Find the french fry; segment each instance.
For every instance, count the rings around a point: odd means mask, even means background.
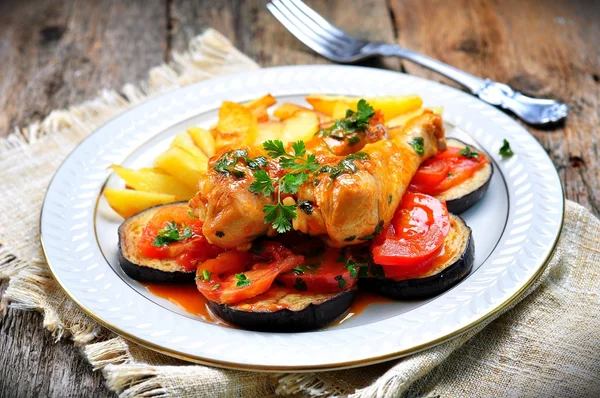
[[[171,203],[176,201],[176,197],[173,195],[125,189],[114,189],[106,187],[104,191],[104,195],[111,208],[124,218],[128,218],[148,208],[163,204]]]
[[[285,120],[283,130],[280,138],[284,143],[302,140],[306,141],[310,140],[319,129],[319,119],[316,113],[312,111],[298,111],[291,117]]]
[[[420,108],[416,110],[403,114],[399,115],[392,119],[386,122],[385,125],[389,128],[403,126],[411,119],[422,114],[426,110],[428,109],[437,114],[441,114],[443,110],[443,107],[438,107],[434,108]]]
[[[256,139],[258,128],[257,118],[250,109],[242,105],[228,101],[224,101],[219,111],[219,120],[213,132],[214,134],[216,150],[227,147],[232,148],[236,148],[245,145],[251,145]]]
[[[195,145],[202,150],[207,157],[213,157],[216,151],[215,146],[215,142],[214,138],[209,131],[202,128],[196,127],[191,127],[186,130],[191,137]]]
[[[258,147],[262,147],[262,143],[269,140],[281,139],[283,134],[284,126],[284,122],[278,121],[267,121],[269,122],[259,123],[258,126],[258,133],[254,145]]]
[[[398,115],[418,109],[422,106],[422,99],[416,95],[409,95],[405,96],[390,96],[365,98],[368,103],[375,109],[381,110],[384,116],[384,120],[390,120]],[[311,95],[306,97],[306,101],[310,103],[316,111],[320,112],[333,117],[337,103],[341,102],[347,105],[347,109],[351,109],[356,111],[356,105],[360,98],[356,97],[317,95]]]
[[[155,162],[156,166],[182,182],[189,188],[196,191],[198,182],[201,176],[207,172],[208,163],[178,147],[172,147],[158,156]]]
[[[195,191],[187,187],[177,179],[169,175],[157,173],[152,171],[135,170],[116,165],[109,167],[120,177],[124,180],[128,187],[139,191],[159,193],[174,195],[177,201],[188,200],[194,196]]]

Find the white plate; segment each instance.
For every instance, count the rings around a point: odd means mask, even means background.
[[[505,114],[458,90],[413,76],[383,70],[343,66],[297,66],[266,69],[215,79],[179,89],[144,103],[117,117],[97,130],[75,149],[60,167],[49,186],[41,215],[41,232],[44,251],[54,276],[70,297],[86,312],[107,327],[133,341],[166,354],[198,362],[239,369],[303,371],[351,367],[397,358],[437,344],[468,330],[503,308],[529,285],[542,271],[556,243],[563,220],[564,199],[558,175],[544,150],[526,130]],[[117,228],[122,220],[109,208],[101,194],[104,185],[123,187],[123,183],[106,169],[114,163],[136,168],[150,165],[157,154],[166,148],[173,135],[191,125],[209,126],[216,121],[218,108],[223,100],[246,101],[270,92],[281,101],[304,103],[304,96],[311,93],[343,94],[361,96],[419,94],[427,105],[444,107],[443,117],[448,126],[448,134],[473,143],[485,150],[494,163],[495,173],[484,200],[462,215],[473,231],[476,249],[474,268],[471,274],[457,286],[430,300],[371,305],[361,314],[338,326],[307,333],[278,334],[246,331],[210,324],[147,292],[145,288],[124,274],[117,262]],[[504,138],[508,139],[515,153],[509,160],[502,160],[498,152]]]

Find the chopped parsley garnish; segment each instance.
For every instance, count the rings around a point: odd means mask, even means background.
[[[299,202],[298,200],[298,208],[306,214],[308,215],[312,215],[313,211],[313,206],[312,202],[304,200],[300,200]]]
[[[382,266],[380,265],[373,264],[372,266],[371,264],[370,271],[371,275],[372,275],[379,278],[383,278],[385,277],[385,273]]]
[[[351,235],[344,239],[345,242],[350,242],[355,240],[356,239],[356,235]]]
[[[190,219],[192,220],[196,219],[195,218],[192,212],[192,209],[191,208],[187,210],[187,213]]]
[[[321,137],[331,137],[340,140],[348,139],[348,146],[353,146],[360,142],[360,133],[364,133],[369,126],[370,119],[375,116],[375,112],[372,106],[367,103],[365,99],[360,99],[357,104],[357,111],[355,112],[349,109],[346,112],[346,117],[336,121],[329,127],[320,130],[316,133]]]
[[[220,286],[220,284],[216,284],[212,287],[211,291],[212,289],[213,291],[218,289]]]
[[[420,155],[424,155],[424,141],[423,137],[415,137],[410,143],[414,149],[416,153]]]
[[[450,178],[454,176],[454,174],[450,172],[447,174],[448,175],[446,176]]]
[[[348,258],[344,266],[346,268],[347,268],[350,274],[351,278],[355,279],[358,277],[367,277],[368,263],[359,263],[352,260],[352,258]]]
[[[265,249],[265,247],[259,244],[255,245],[254,245],[250,248],[249,252],[258,254],[262,253]]]
[[[499,154],[505,159],[505,158],[509,158],[513,156],[515,154],[514,153],[511,148],[509,143],[505,138],[503,141],[503,144],[499,150]]]
[[[307,285],[305,281],[301,278],[296,278],[296,280],[293,286],[296,289],[300,291],[306,291],[307,289]]]
[[[292,225],[291,221],[297,217],[295,210],[298,205],[283,205],[281,198],[281,194],[293,194],[297,193],[301,185],[307,181],[309,173],[316,171],[320,167],[314,155],[311,154],[307,155],[305,145],[303,141],[297,141],[292,144],[292,149],[293,153],[287,153],[281,140],[269,140],[263,143],[263,147],[270,157],[278,159],[281,166],[287,173],[274,181],[264,170],[257,170],[254,174],[255,180],[250,186],[249,190],[254,193],[258,193],[268,196],[277,190],[277,203],[273,205],[265,205],[263,208],[265,223],[272,224],[274,229],[281,234],[291,230]]]
[[[374,234],[367,234],[369,235],[365,235],[361,237],[358,237],[358,240],[365,240],[363,241],[369,240],[373,240],[375,236]]]
[[[390,195],[388,197],[388,204],[391,204],[393,197],[394,196]]]
[[[338,284],[338,287],[341,289],[343,289],[347,283],[347,282],[343,277],[342,275],[338,275],[333,279],[337,280]]]
[[[249,279],[242,273],[237,273],[236,272],[235,277],[237,281],[236,286],[239,287],[245,287],[249,285],[250,283],[250,279]]]
[[[300,266],[298,266],[291,269],[291,273],[292,272],[296,275],[300,275],[305,273],[306,269],[306,266],[304,265]]]
[[[468,158],[475,159],[479,157],[479,153],[472,150],[471,147],[467,146],[460,150],[458,154],[462,156],[464,156]]]
[[[222,231],[216,231],[215,234],[217,237],[221,238],[225,236],[225,233]]]
[[[214,170],[224,175],[230,174],[237,178],[242,178],[247,174],[242,170],[236,169],[236,167],[240,159],[243,159],[250,170],[256,171],[267,165],[267,159],[263,156],[252,158],[248,157],[248,151],[241,149],[225,152],[214,166]]]
[[[332,180],[344,173],[356,173],[358,170],[355,163],[356,160],[364,160],[369,159],[369,155],[364,152],[357,152],[347,156],[334,166],[327,165],[320,168],[318,173],[328,173]]]
[[[152,245],[156,247],[160,247],[175,242],[184,240],[192,237],[192,233],[191,229],[183,224],[179,229],[177,225],[174,221],[170,221],[163,229],[159,230],[157,235]],[[184,231],[180,231],[181,228]]]
[[[383,220],[380,220],[377,225],[375,231],[375,235],[379,235],[382,231],[383,230],[384,222]]]
[[[210,280],[211,274],[213,274],[209,271],[205,269],[203,269],[202,272],[202,276],[204,280]]]

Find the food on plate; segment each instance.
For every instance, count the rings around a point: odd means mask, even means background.
[[[442,293],[467,276],[473,266],[474,246],[471,230],[461,218],[453,214],[463,211],[483,196],[493,172],[489,159],[480,151],[457,140],[446,139],[440,109],[424,108],[419,96],[360,98],[314,95],[305,98],[312,108],[285,102],[274,109],[272,120],[268,111],[277,101],[269,94],[243,104],[225,101],[220,109],[218,122],[210,130],[194,126],[175,136],[169,148],[158,156],[153,168],[135,170],[121,166],[111,166],[126,185],[125,189],[106,188],[105,195],[110,206],[126,218],[119,230],[120,265],[128,276],[139,281],[158,283],[195,283],[198,290],[206,299],[209,310],[230,324],[253,330],[291,332],[310,330],[330,324],[348,311],[361,288],[395,299],[423,298]]]
[[[119,229],[119,263],[124,272],[133,279],[145,282],[176,283],[193,282],[198,264],[221,253],[222,249],[215,245],[208,243],[201,233],[202,224],[197,219],[192,219],[188,213],[189,209],[186,202],[180,202],[156,206],[145,210],[129,218],[122,223]]]
[[[444,292],[468,275],[472,268],[474,259],[474,244],[471,230],[460,217],[448,213],[443,203],[430,196],[416,193],[408,193],[404,196],[403,201],[389,227],[375,239],[372,247],[373,263],[369,271],[369,277],[360,280],[360,286],[393,299],[418,299],[427,298]]]
[[[460,214],[472,207],[483,197],[489,186],[493,172],[492,164],[484,153],[474,147],[456,139],[447,139],[447,150],[428,160],[422,164],[413,178],[409,189],[415,192],[426,193],[446,202],[449,211],[455,214]]]

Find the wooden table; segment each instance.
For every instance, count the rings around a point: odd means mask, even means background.
[[[552,130],[529,129],[547,150],[558,170],[567,196],[600,215],[599,125],[600,120],[600,2],[556,0],[452,1],[368,0],[357,2],[352,10],[349,1],[312,1],[308,4],[348,32],[367,38],[395,42],[443,61],[475,75],[507,83],[524,94],[556,98],[569,104],[571,112],[566,123]],[[264,1],[231,1],[223,2],[184,0],[120,1],[72,0],[0,1],[0,137],[5,136],[15,128],[43,118],[52,110],[93,98],[101,88],[119,89],[124,83],[143,81],[150,67],[169,60],[173,51],[183,51],[190,39],[208,27],[214,27],[231,39],[235,45],[263,66],[326,63],[284,30],[266,10]],[[0,396],[115,396],[104,387],[101,373],[94,372],[70,342],[56,342],[41,324],[41,315],[9,309],[0,324]],[[377,67],[387,67],[451,84],[446,80],[415,65],[393,59],[368,64]]]

